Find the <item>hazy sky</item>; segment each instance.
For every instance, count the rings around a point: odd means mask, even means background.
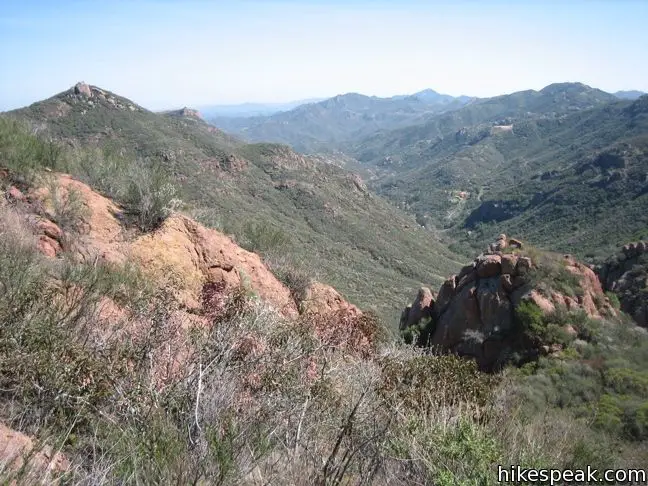
[[[296,1],[242,1],[102,0],[68,1],[0,0],[0,111],[22,106],[60,92],[82,80],[123,95],[146,107],[156,109],[217,103],[276,102],[354,92],[382,96],[409,93],[428,88],[453,95],[491,96],[530,88],[539,89],[552,82],[579,81],[609,91],[631,89],[648,90],[648,0],[426,1],[398,0]]]

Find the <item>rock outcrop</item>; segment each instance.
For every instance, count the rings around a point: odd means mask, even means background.
[[[640,326],[648,328],[648,241],[640,241],[625,245],[618,254],[610,258],[604,263],[595,267],[595,271],[600,279],[604,289],[613,293],[617,296],[622,310],[631,316]]]
[[[297,309],[288,289],[274,276],[257,255],[241,248],[228,237],[214,230],[209,229],[184,216],[174,215],[166,220],[159,229],[152,233],[143,235],[128,245],[130,255],[148,273],[158,279],[167,279],[170,286],[174,288],[180,301],[189,309],[199,309],[203,286],[216,282],[223,282],[229,287],[237,287],[242,284],[247,283],[264,300],[274,305],[279,311],[288,316],[297,316]]]
[[[331,286],[317,282],[312,282],[305,291],[305,295],[299,304],[303,315],[317,315],[337,313],[342,313],[354,316],[361,314],[361,311],[354,305],[348,302]]]
[[[41,479],[47,476],[52,480],[53,478],[52,474],[64,472],[70,468],[70,463],[67,457],[59,452],[54,452],[51,447],[36,447],[33,440],[28,436],[22,433],[12,429],[0,423],[0,463],[2,467],[15,472],[22,469],[27,472],[27,478],[33,477],[33,479],[39,478]]]
[[[474,357],[482,368],[490,369],[515,347],[519,337],[516,309],[524,301],[532,302],[545,314],[550,314],[560,308],[569,311],[583,310],[590,318],[598,319],[616,313],[605,296],[595,273],[590,268],[574,260],[568,254],[562,257],[546,254],[542,262],[535,262],[521,250],[523,243],[500,235],[496,243],[490,245],[488,250],[443,283],[435,300],[429,290],[421,289],[414,303],[406,308],[401,316],[400,329],[422,328],[416,344]],[[566,278],[573,274],[578,287],[571,296],[552,288],[551,271],[556,272],[556,278]],[[552,266],[556,268],[545,269],[549,276],[545,282],[536,280],[538,265]],[[422,320],[429,316],[429,324]]]
[[[76,224],[78,231],[72,238],[66,238],[65,232],[55,223],[56,218],[48,189],[42,188],[32,189],[18,202],[16,191],[9,190],[5,199],[10,204],[21,204],[43,254],[53,258],[58,256],[63,248],[80,261],[120,264],[130,260],[140,265],[144,271],[161,284],[168,284],[183,307],[193,312],[201,310],[203,287],[215,282],[223,282],[229,287],[237,287],[242,284],[249,285],[250,289],[286,316],[297,316],[297,307],[287,287],[278,280],[257,255],[241,248],[228,237],[215,230],[209,229],[184,216],[174,215],[167,219],[161,227],[152,233],[135,235],[122,224],[121,209],[114,202],[95,192],[85,184],[65,175],[57,175],[56,180],[59,196],[64,198],[73,190],[82,205]]]
[[[412,305],[406,307],[401,315],[399,329],[403,330],[415,325],[418,325],[422,319],[427,319],[431,317],[430,310],[434,307],[435,298],[431,290],[425,286],[419,289],[416,299]]]
[[[92,92],[90,86],[84,82],[80,82],[75,85],[73,89],[75,94],[83,96],[87,98],[91,98],[92,96]]]

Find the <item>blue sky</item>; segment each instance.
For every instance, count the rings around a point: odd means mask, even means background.
[[[411,1],[352,0],[344,1],[243,1],[101,0],[69,1],[1,0],[0,19],[0,110],[16,108],[61,92],[81,80],[121,94],[151,109],[248,102],[279,102],[353,92],[381,96],[410,93],[427,88],[454,95],[492,96],[524,89],[539,89],[552,82],[579,81],[609,91],[625,89],[648,90],[648,0]]]

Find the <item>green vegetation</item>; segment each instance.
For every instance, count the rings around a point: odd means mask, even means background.
[[[435,413],[444,409],[448,417],[463,407],[484,406],[487,380],[465,361],[439,358],[435,373],[448,385],[442,394],[421,382],[421,391],[428,390],[427,405],[437,407],[426,416],[396,414],[411,391],[401,377],[433,360],[402,350],[388,352],[386,363],[353,357],[339,348],[342,341],[317,338],[310,323],[288,323],[241,292],[231,295],[225,309],[211,316],[210,328],[183,336],[172,299],[128,269],[77,264],[67,260],[46,260],[36,252],[18,214],[3,209],[0,244],[0,282],[4,290],[0,302],[0,408],[4,423],[37,437],[65,453],[75,466],[65,474],[64,481],[103,484],[235,483],[252,480],[250,474],[272,483],[285,483],[300,475],[325,484],[340,484],[361,479],[406,482],[413,476],[459,478],[465,474],[460,462],[438,468],[428,432],[405,426],[415,420],[426,420],[445,433],[438,438],[448,451],[466,447],[486,477],[487,457],[496,442],[475,419],[444,423]],[[32,476],[28,468],[17,472],[3,471],[3,479],[29,485],[53,480]],[[163,367],[169,343],[176,352],[185,351],[181,368]],[[452,384],[453,376],[472,376],[477,388],[473,391]],[[126,313],[105,314],[105,298],[116,301]],[[387,399],[383,396],[384,382],[392,392]],[[401,445],[414,444],[410,457]],[[391,455],[394,448],[401,448],[397,460]],[[403,458],[411,465],[403,470]]]
[[[27,183],[32,181],[35,174],[45,168],[56,170],[64,169],[61,163],[61,147],[57,144],[29,134],[26,125],[10,118],[0,117],[0,157],[5,168],[20,176],[23,182]]]

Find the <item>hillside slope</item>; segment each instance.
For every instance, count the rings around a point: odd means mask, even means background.
[[[227,231],[248,249],[259,251],[281,268],[302,267],[334,286],[356,304],[374,309],[393,322],[401,304],[396,288],[417,288],[421,282],[439,281],[461,258],[451,253],[434,233],[419,228],[410,216],[368,191],[358,177],[329,163],[326,158],[301,157],[286,146],[264,144],[246,145],[204,122],[195,112],[184,110],[163,114],[152,113],[123,98],[93,86],[78,86],[47,100],[10,113],[12,117],[28,120],[39,132],[78,148],[75,156],[64,157],[63,167],[111,194],[140,183],[139,168],[147,168],[163,181],[165,176],[181,190],[174,195],[183,199],[185,211],[207,224]],[[123,196],[130,197],[142,189],[135,186]]]
[[[416,215],[421,224],[446,227],[462,240],[470,230],[470,240],[478,247],[508,228],[547,247],[580,255],[593,254],[604,255],[629,240],[640,238],[646,226],[648,154],[648,123],[646,113],[646,96],[634,102],[618,101],[571,113],[538,115],[519,118],[491,118],[461,127],[453,121],[442,130],[437,119],[435,140],[422,133],[430,126],[420,126],[382,136],[379,147],[370,153],[385,151],[382,159],[364,160],[374,171],[373,187]],[[468,113],[470,106],[452,113],[453,118]]]

